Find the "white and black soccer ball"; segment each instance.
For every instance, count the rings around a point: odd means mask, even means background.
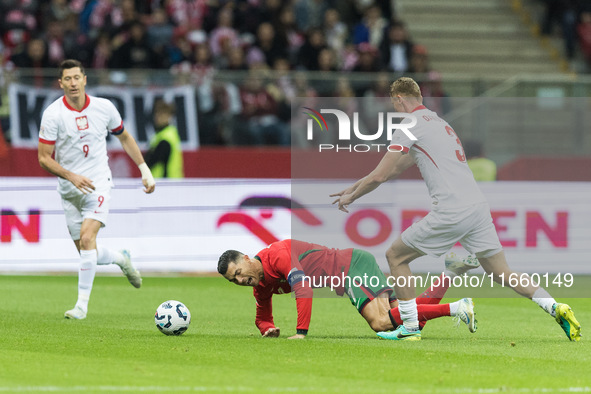
[[[191,315],[189,309],[181,302],[173,300],[169,300],[161,304],[157,309],[155,315],[155,322],[158,329],[165,335],[181,335],[188,329],[191,319]]]

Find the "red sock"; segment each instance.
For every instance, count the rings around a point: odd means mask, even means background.
[[[433,305],[427,304],[418,304],[417,307],[419,325],[421,329],[425,326],[426,321],[440,317],[446,316],[450,316],[450,309],[449,304],[437,304]],[[403,324],[398,308],[394,308],[389,311],[390,318],[394,326],[395,327],[399,325]]]
[[[416,299],[417,304],[439,304],[441,300],[444,296],[450,285],[451,281],[450,277],[442,275],[437,279],[439,280],[434,281],[434,285],[420,295]],[[443,279],[445,276],[445,280]]]

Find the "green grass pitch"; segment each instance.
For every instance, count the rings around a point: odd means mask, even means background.
[[[96,276],[87,320],[71,321],[63,318],[63,312],[75,303],[77,276],[0,276],[2,299],[0,326],[0,392],[221,392],[300,392],[393,393],[422,392],[461,393],[591,391],[591,338],[584,337],[591,321],[591,300],[582,298],[568,299],[583,327],[583,339],[577,343],[569,342],[557,324],[531,301],[517,298],[475,298],[479,330],[471,335],[464,324],[456,330],[450,318],[441,318],[427,324],[420,342],[395,342],[379,340],[346,299],[315,299],[310,332],[304,341],[290,341],[285,338],[295,333],[296,312],[295,300],[288,295],[274,296],[275,324],[283,330],[280,338],[263,340],[254,325],[254,302],[251,289],[235,286],[218,277],[145,278],[142,289],[133,289],[123,277]],[[189,331],[179,337],[165,337],[155,327],[153,315],[157,306],[168,298],[185,302],[193,315]]]

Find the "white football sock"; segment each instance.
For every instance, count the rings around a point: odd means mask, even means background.
[[[538,288],[532,296],[532,300],[548,313],[554,317],[555,317],[555,313],[552,307],[556,302],[554,298],[543,288]]]
[[[124,263],[124,257],[121,252],[116,251],[103,247],[97,245],[98,256],[97,261],[97,265],[103,265],[116,264],[120,265]]]
[[[419,329],[418,322],[418,314],[416,300],[417,299],[407,300],[408,301],[399,300],[399,305],[398,307],[401,318],[405,327],[409,331],[415,331]]]
[[[79,307],[85,311],[88,309],[88,303],[95,275],[97,262],[97,252],[95,248],[94,250],[81,250],[80,253],[79,278],[78,287],[78,300],[75,307]]]
[[[456,316],[460,303],[460,301],[456,301],[456,302],[449,303],[450,311],[450,316]]]

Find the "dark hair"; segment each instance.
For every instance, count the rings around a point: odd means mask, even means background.
[[[162,99],[156,99],[154,103],[153,111],[156,112],[164,112],[170,115],[174,115],[175,113],[175,108],[174,104],[170,103],[168,103]]]
[[[59,78],[61,79],[63,75],[64,70],[78,67],[81,71],[84,76],[85,72],[85,71],[84,67],[80,61],[73,59],[67,59],[63,61],[62,61],[59,66]]]
[[[228,265],[231,263],[236,263],[236,260],[244,254],[235,250],[226,250],[220,257],[218,263],[218,271],[221,275],[225,275],[228,269]]]

